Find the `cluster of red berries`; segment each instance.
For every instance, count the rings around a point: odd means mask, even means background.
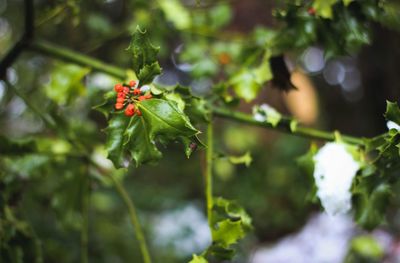
[[[126,107],[124,112],[126,116],[131,117],[135,115],[141,116],[142,115],[140,111],[136,105],[136,102],[151,99],[152,95],[150,93],[144,94],[146,91],[142,92],[139,88],[139,82],[134,80],[129,82],[129,85],[119,84],[114,85],[114,89],[117,93],[117,98],[115,106],[116,109],[119,110],[123,109],[125,105]]]

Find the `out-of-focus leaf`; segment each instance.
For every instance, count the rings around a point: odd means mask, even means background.
[[[356,253],[362,256],[369,258],[379,259],[380,258],[384,255],[384,251],[383,248],[373,236],[366,235],[362,235],[355,238],[351,241],[351,249]]]
[[[209,15],[210,21],[211,19],[210,26],[216,29],[220,28],[228,24],[230,21],[232,17],[232,12],[230,6],[225,4],[218,4],[210,10]]]
[[[267,52],[262,60],[261,64],[257,67],[253,68],[245,68],[240,71],[236,74],[230,79],[229,83],[233,88],[236,94],[241,98],[248,102],[252,101],[257,96],[263,85],[267,81],[272,79],[272,74],[269,62],[269,52]]]
[[[355,195],[355,208],[356,212],[355,214],[355,218],[358,224],[365,228],[370,230],[374,228],[382,222],[384,218],[386,207],[390,194],[390,186],[387,184],[380,184],[374,188],[372,192],[369,192],[367,187],[358,186]]]
[[[191,261],[188,263],[208,263],[208,261],[202,256],[193,255],[193,257]]]
[[[248,167],[249,167],[252,161],[252,156],[251,158],[250,152],[246,152],[244,155],[240,156],[229,156],[229,161],[234,164],[245,164],[247,168]]]
[[[183,6],[179,0],[158,0],[158,2],[167,19],[168,20],[173,23],[173,24],[176,28],[180,30],[189,28],[191,25],[191,17],[187,9]]]
[[[2,135],[0,135],[0,154],[5,155],[20,155],[22,154],[35,152],[37,149],[35,141],[29,139],[27,140],[11,140],[8,138]]]
[[[74,98],[81,96],[85,91],[85,89],[82,83],[82,80],[85,75],[89,73],[90,69],[88,68],[83,68],[75,65],[69,64],[56,64],[51,72],[50,81],[44,88],[46,95],[60,105],[64,105],[70,102]]]
[[[252,229],[251,220],[250,216],[246,213],[244,209],[235,202],[224,199],[220,197],[218,198],[214,198],[214,202],[211,225],[213,244],[209,249],[209,253],[218,258],[225,259],[229,259],[233,257],[234,253],[231,248],[231,246],[244,237],[247,232]]]
[[[386,110],[385,117],[388,121],[392,121],[400,125],[400,109],[397,103],[395,102],[393,102],[387,101],[387,106]]]
[[[316,0],[314,1],[313,2],[313,7],[315,8],[316,12],[316,14],[324,18],[332,18],[333,14],[332,10],[332,6],[338,1],[336,0]]]

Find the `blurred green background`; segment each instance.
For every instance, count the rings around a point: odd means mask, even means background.
[[[2,262],[47,262],[78,262],[80,257],[83,202],[81,198],[89,192],[89,262],[140,262],[140,253],[124,204],[104,176],[86,166],[87,160],[75,155],[77,150],[66,140],[49,129],[31,108],[14,93],[4,81],[0,81],[0,136],[24,141],[35,140],[38,149],[5,154],[0,150],[0,249]],[[128,69],[131,59],[126,49],[136,25],[147,29],[154,43],[161,47],[160,58],[164,73],[155,81],[168,85],[179,83],[190,86],[199,94],[206,94],[219,81],[242,65],[240,53],[269,37],[269,28],[278,29],[280,25],[272,15],[272,10],[281,5],[281,1],[248,0],[242,1],[94,0],[36,0],[35,5],[35,36]],[[27,51],[23,53],[7,72],[8,82],[26,96],[29,102],[56,119],[63,130],[91,151],[93,159],[103,167],[105,173],[112,173],[124,179],[124,184],[136,204],[155,262],[185,262],[195,253],[201,252],[210,242],[205,214],[203,169],[204,153],[200,148],[187,160],[180,145],[171,144],[164,151],[164,157],[157,166],[129,167],[127,172],[115,170],[105,156],[103,145],[106,136],[102,131],[106,126],[105,117],[91,109],[117,81],[111,77]],[[287,63],[298,79],[293,80],[300,90],[285,94],[267,84],[253,104],[269,103],[283,113],[297,116],[304,124],[329,130],[337,130],[356,136],[373,136],[386,131],[383,115],[386,100],[398,101],[400,93],[400,36],[398,31],[371,22],[367,27],[371,38],[361,48],[330,58],[324,57],[324,47],[317,43],[286,54]],[[215,162],[214,194],[238,201],[253,218],[254,230],[238,247],[240,251],[233,262],[247,262],[255,249],[263,244],[269,244],[300,229],[311,215],[319,210],[319,203],[311,201],[313,186],[308,174],[298,164],[297,159],[309,150],[310,140],[216,119],[216,147],[222,155]],[[23,0],[0,0],[0,56],[4,56],[23,33]],[[395,237],[399,231],[397,201],[393,199],[390,221],[384,227]],[[253,159],[250,166],[232,164],[224,154],[240,156],[248,152]],[[241,110],[249,112],[252,105],[242,102],[239,106]]]

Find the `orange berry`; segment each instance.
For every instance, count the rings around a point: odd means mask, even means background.
[[[218,59],[220,63],[220,64],[225,65],[230,63],[231,62],[231,58],[229,54],[225,52],[223,52],[219,54]]]
[[[115,106],[116,109],[119,110],[123,108],[123,103],[116,103]]]
[[[140,110],[138,109],[136,109],[136,113],[138,116],[142,116],[142,114]]]
[[[124,98],[117,98],[117,103],[119,103],[123,104],[125,100]]]
[[[141,90],[137,88],[133,90],[133,94],[135,95],[139,95],[141,92],[139,91]]]
[[[123,91],[123,87],[122,84],[118,84],[120,83],[116,84],[114,87],[114,90],[117,92],[122,92]]]
[[[138,99],[140,101],[146,100],[146,96],[139,96]]]
[[[136,81],[132,80],[129,82],[129,84],[131,87],[135,87],[137,83]]]
[[[117,97],[118,98],[125,98],[125,94],[122,92],[118,92]]]
[[[150,94],[148,94],[144,96],[146,100],[147,99],[151,99],[152,97],[152,95]]]

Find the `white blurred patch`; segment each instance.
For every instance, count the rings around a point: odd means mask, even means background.
[[[211,241],[211,238],[207,220],[201,211],[191,204],[180,209],[165,212],[156,218],[154,220],[154,226],[153,230],[155,239],[154,241],[157,246],[172,247],[175,253],[182,256],[186,256],[195,253],[200,252],[210,245]]]
[[[389,130],[394,129],[398,130],[399,132],[400,130],[400,125],[399,125],[396,123],[392,121],[388,121],[387,123],[387,127]]]
[[[327,83],[331,85],[337,85],[341,83],[342,83],[345,78],[346,73],[345,68],[339,61],[329,61],[324,69],[323,74],[324,77]]]
[[[324,56],[323,54],[323,50],[319,48],[315,47],[309,47],[309,48],[305,50],[302,56],[302,61],[305,68],[309,73],[316,73],[320,71],[324,68],[325,64]]]
[[[90,74],[87,78],[87,85],[90,86],[96,87],[96,88],[104,90],[112,90],[116,82],[117,81],[113,78],[105,74],[101,73],[92,73],[94,74]]]
[[[343,214],[347,212],[351,209],[351,194],[350,189],[354,178],[360,166],[360,165],[346,149],[346,145],[341,143],[332,142],[324,145],[317,153],[314,157],[315,166],[314,171],[314,177],[317,188],[317,195],[321,201],[321,203],[327,213],[331,215]]]
[[[348,244],[354,233],[355,227],[350,217],[343,215],[332,217],[325,214],[319,214],[312,217],[299,233],[286,237],[273,246],[258,249],[254,252],[253,257],[250,263],[342,263],[347,252]]]

